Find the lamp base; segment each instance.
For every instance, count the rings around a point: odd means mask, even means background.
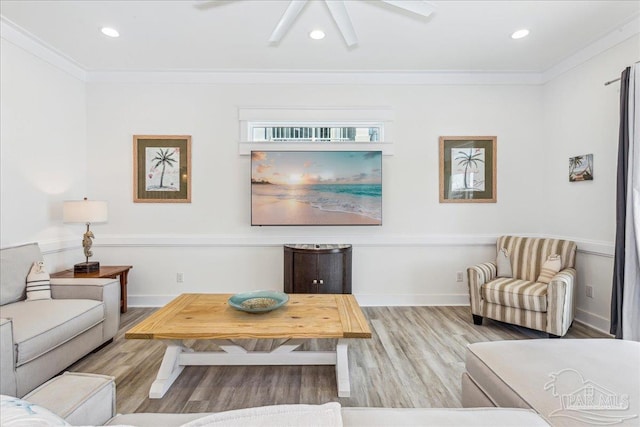
[[[95,261],[91,261],[93,262],[85,262],[79,263],[74,265],[74,273],[90,273],[99,271],[100,267],[100,266],[99,262]]]

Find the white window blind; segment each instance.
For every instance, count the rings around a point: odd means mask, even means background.
[[[251,142],[329,142],[333,143],[350,142],[380,142],[384,127],[383,123],[343,123],[339,124],[319,123],[279,123],[271,122],[261,123],[249,122],[249,130],[248,134]]]
[[[392,111],[386,108],[239,108],[240,136],[240,154],[248,154],[253,150],[380,150],[385,154],[392,154],[392,146],[389,137],[393,116]]]

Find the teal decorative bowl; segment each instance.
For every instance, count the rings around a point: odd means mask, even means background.
[[[254,292],[239,293],[232,296],[228,299],[228,304],[232,307],[238,310],[250,313],[262,313],[272,311],[282,306],[288,302],[289,297],[286,293],[274,291],[252,291]]]

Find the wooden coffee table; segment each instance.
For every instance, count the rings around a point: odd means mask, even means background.
[[[290,300],[285,306],[270,312],[258,314],[245,313],[232,308],[226,303],[231,294],[182,294],[125,333],[125,339],[156,339],[165,340],[167,348],[157,376],[150,389],[149,398],[161,398],[186,366],[199,365],[335,365],[338,397],[350,397],[347,338],[371,338],[371,333],[366,319],[353,295],[343,294],[289,294]],[[248,351],[231,339],[287,339],[280,346],[268,352]],[[338,338],[335,351],[295,351],[306,339]],[[213,340],[222,351],[204,352],[194,351],[184,342],[191,340]]]

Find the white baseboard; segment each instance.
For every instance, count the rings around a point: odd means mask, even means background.
[[[469,306],[469,296],[466,292],[465,294],[355,294],[356,299],[361,306]]]
[[[127,299],[127,303],[128,307],[161,307],[165,305],[178,296],[177,294],[175,295],[128,295]]]
[[[384,294],[355,294],[355,296],[361,306],[465,306],[469,305],[469,295],[465,294],[392,294],[388,295]],[[160,307],[165,305],[179,295],[128,295],[128,307]]]
[[[610,319],[601,316],[593,313],[582,310],[578,308],[576,311],[575,321],[581,323],[594,329],[604,333],[610,335],[609,331],[610,325]]]

